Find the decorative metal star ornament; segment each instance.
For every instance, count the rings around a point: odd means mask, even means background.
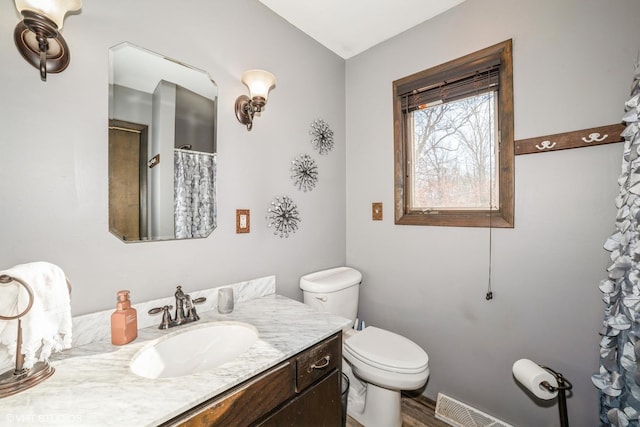
[[[297,190],[310,191],[315,187],[318,179],[318,168],[315,161],[308,155],[304,154],[292,161],[291,173],[292,171],[291,177],[294,181],[294,185],[299,189]]]
[[[317,151],[321,154],[328,154],[332,149],[334,145],[333,132],[325,121],[321,119],[317,119],[311,123],[311,129],[310,133],[313,137],[311,142],[314,146]]]
[[[301,220],[295,203],[287,196],[277,197],[271,202],[271,206],[268,210],[268,213],[266,217],[269,227],[274,229],[274,235],[281,237],[289,237],[289,235],[296,232],[298,228],[298,224]]]

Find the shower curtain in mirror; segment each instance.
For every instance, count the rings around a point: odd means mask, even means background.
[[[618,180],[620,191],[615,201],[618,211],[616,219],[616,231],[605,243],[605,249],[611,252],[612,262],[608,268],[608,278],[599,282],[605,305],[602,335],[600,346],[600,372],[592,376],[592,381],[600,391],[600,424],[608,426],[638,426],[640,410],[640,373],[637,368],[640,357],[640,134],[639,129],[640,67],[640,63],[636,65],[631,91],[631,97],[625,104],[625,112],[623,120],[628,125],[621,135],[625,138],[621,174]]]
[[[216,155],[212,153],[207,153],[175,149],[174,154],[174,200],[175,234],[176,238],[206,237],[215,226],[216,217],[215,190]]]

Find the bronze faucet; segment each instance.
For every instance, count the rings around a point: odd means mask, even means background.
[[[163,314],[162,320],[159,326],[159,329],[167,329],[176,326],[185,324],[199,320],[199,317],[194,306],[207,300],[205,297],[196,298],[192,300],[190,296],[182,291],[182,287],[179,285],[176,289],[175,295],[176,307],[175,315],[172,319],[170,311],[174,306],[169,305],[153,308],[148,311],[148,314],[156,314],[162,312]],[[187,311],[186,316],[184,309],[186,305]]]

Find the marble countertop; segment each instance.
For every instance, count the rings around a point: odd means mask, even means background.
[[[285,297],[274,294],[238,303],[232,313],[223,315],[214,310],[200,313],[201,321],[167,330],[160,330],[155,326],[141,329],[136,340],[124,346],[115,346],[104,340],[73,348],[57,354],[51,359],[55,371],[54,375],[33,388],[0,400],[0,426],[47,425],[82,426],[152,426],[166,421],[194,406],[215,396],[252,377],[337,332],[350,323],[347,319],[329,314],[316,312],[311,307]],[[249,350],[233,361],[207,371],[175,378],[149,379],[138,377],[129,371],[129,363],[136,352],[154,340],[178,330],[222,320],[245,322],[257,327],[259,339]]]

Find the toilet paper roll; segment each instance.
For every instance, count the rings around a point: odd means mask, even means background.
[[[557,380],[551,373],[532,361],[527,359],[520,359],[513,364],[513,375],[521,384],[529,390],[537,397],[544,400],[548,400],[553,398],[557,395],[557,391],[551,392],[541,386],[541,383],[545,381],[554,387],[558,386]]]

